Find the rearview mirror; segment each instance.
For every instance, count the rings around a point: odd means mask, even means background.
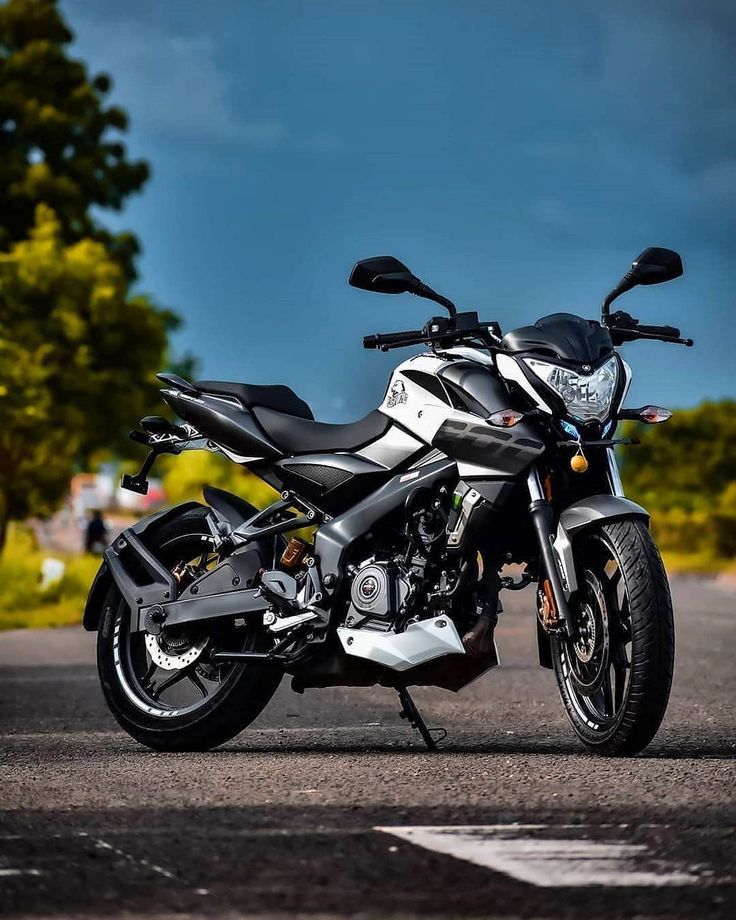
[[[650,247],[642,252],[632,266],[626,277],[631,279],[634,285],[649,285],[664,282],[675,279],[683,274],[683,267],[681,259],[678,253],[672,250],[662,248]]]
[[[391,256],[382,256],[359,261],[354,266],[349,277],[349,284],[354,287],[370,291],[391,294],[410,292],[418,296],[434,301],[447,309],[452,318],[456,315],[455,305],[447,298],[433,290],[418,278],[399,260]]]
[[[416,291],[421,283],[406,266],[397,259],[391,256],[369,258],[357,262],[353,268],[349,278],[349,284],[354,287],[370,291],[393,294]]]
[[[605,298],[602,308],[602,317],[604,324],[609,315],[609,307],[617,297],[636,286],[656,284],[675,279],[683,274],[683,267],[681,259],[677,252],[665,248],[651,247],[643,251],[633,263],[631,267],[618,284]]]

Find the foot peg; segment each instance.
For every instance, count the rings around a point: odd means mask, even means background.
[[[417,730],[424,741],[428,750],[433,751],[437,750],[437,746],[447,735],[447,731],[443,728],[429,728],[424,721],[409,692],[406,688],[396,689],[402,706],[399,716],[406,720]]]

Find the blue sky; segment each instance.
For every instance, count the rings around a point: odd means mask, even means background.
[[[75,53],[115,78],[112,99],[130,110],[130,153],[150,159],[154,179],[110,224],[133,228],[144,244],[141,286],[187,322],[175,345],[198,354],[203,377],[292,386],[325,421],[351,420],[376,407],[392,366],[407,352],[363,352],[361,335],[417,327],[434,311],[428,302],[409,297],[383,297],[353,290],[345,282],[354,260],[372,255],[394,253],[435,288],[507,330],[559,309],[597,318],[601,298],[646,245],[672,246],[684,256],[686,275],[672,284],[635,290],[619,303],[645,322],[675,324],[697,340],[695,349],[636,342],[623,350],[636,374],[630,401],[680,406],[736,393],[733,358],[736,306],[736,96],[733,91],[736,6],[728,2],[528,0],[521,2],[344,2],[141,0],[62,0],[61,7],[77,36]]]

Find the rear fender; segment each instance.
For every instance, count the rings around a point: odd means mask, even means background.
[[[216,487],[206,486],[203,490],[203,495],[208,506],[212,509],[219,520],[228,522],[234,531],[238,529],[258,512],[256,508],[238,496]]]
[[[86,602],[83,619],[83,628],[88,631],[94,631],[98,629],[103,607],[104,600],[113,584],[113,578],[107,559],[104,559],[95,577]],[[175,517],[183,514],[195,508],[205,507],[200,503],[191,501],[159,511],[145,517],[135,523],[128,529],[145,543],[145,535],[154,526],[160,525]]]

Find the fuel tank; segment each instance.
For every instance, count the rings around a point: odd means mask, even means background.
[[[485,421],[492,413],[516,406],[503,381],[499,379],[491,356],[468,349],[451,349],[447,353],[418,355],[399,365],[392,376],[380,410],[413,434],[458,462],[460,475],[466,478],[507,478],[519,475],[544,452],[545,446],[532,422],[523,422],[511,428],[498,428]]]

